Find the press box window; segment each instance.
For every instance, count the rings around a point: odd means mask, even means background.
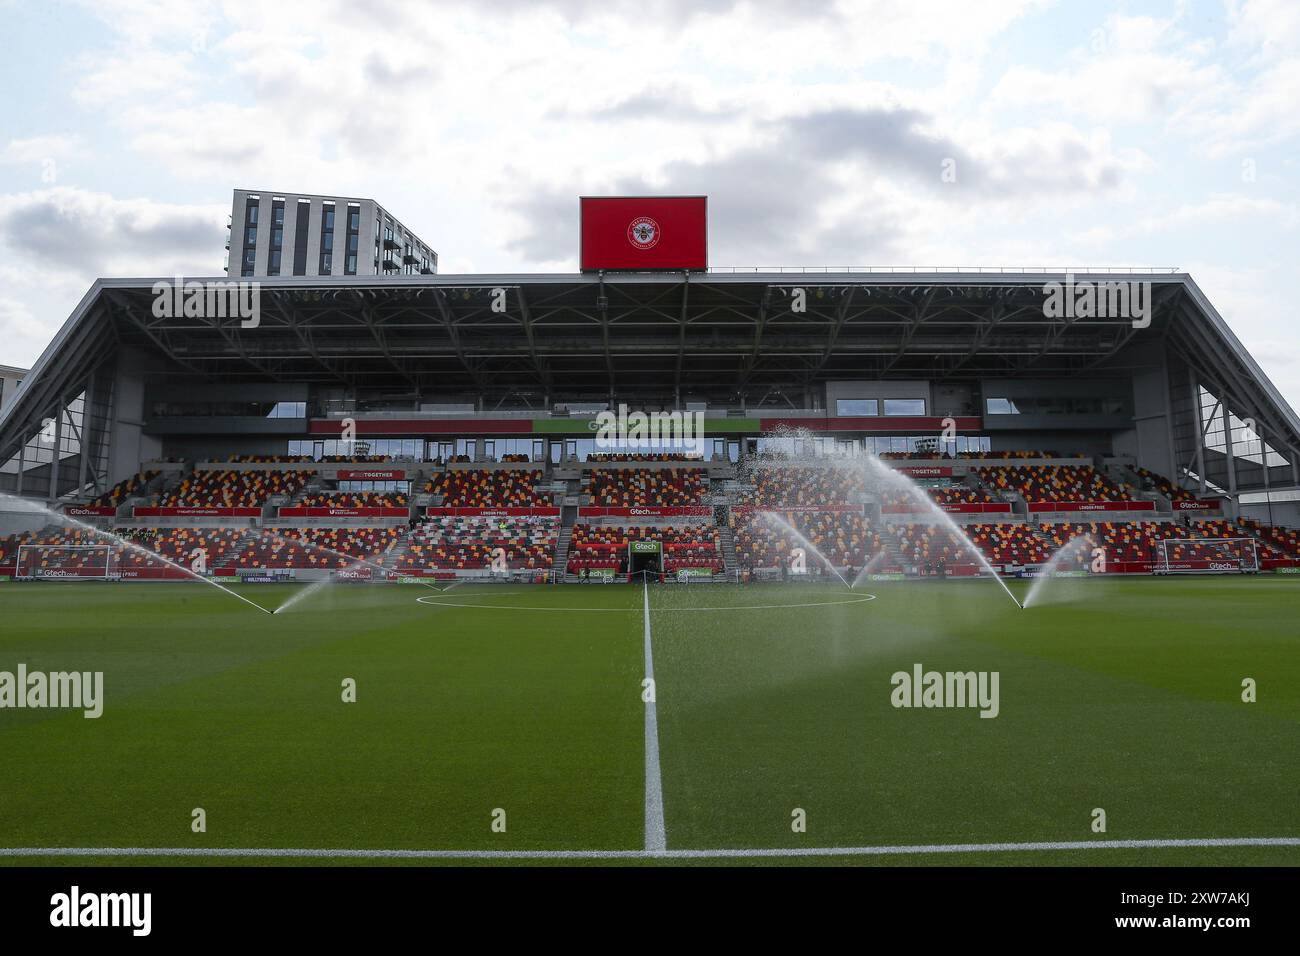
[[[860,416],[873,417],[879,415],[879,402],[875,399],[841,399],[836,401],[836,415],[841,416]]]

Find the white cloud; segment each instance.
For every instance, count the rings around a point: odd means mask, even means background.
[[[56,268],[82,277],[87,285],[97,276],[130,275],[168,275],[178,271],[209,275],[217,273],[225,235],[226,207],[169,205],[145,199],[128,200],[70,187],[58,187],[46,190],[0,196],[0,240],[10,261],[24,261],[36,267]]]
[[[348,0],[223,0],[85,0],[84,13],[101,24],[102,37],[57,66],[74,102],[120,138],[110,143],[63,142],[60,128],[29,132],[0,151],[14,182],[0,198],[0,241],[38,275],[75,275],[82,288],[97,274],[218,271],[230,188],[292,189],[378,198],[440,251],[443,272],[575,268],[577,195],[636,190],[708,192],[712,200],[711,253],[718,264],[1168,264],[1174,240],[1198,241],[1228,274],[1248,267],[1259,237],[1295,239],[1294,167],[1283,151],[1300,131],[1293,90],[1300,87],[1300,8],[1286,0],[1229,3],[1225,24],[1177,2],[1162,16],[1095,13],[1096,31],[1049,34],[1058,11],[1045,1],[836,2],[814,12],[798,0],[453,0],[372,0],[362,17]],[[101,188],[27,193],[20,167],[57,146],[61,170],[95,148]],[[128,163],[157,178],[161,195],[209,198],[203,206],[116,198],[112,183]],[[67,301],[31,296],[21,322],[62,320]],[[1054,62],[1026,46],[1049,36],[1066,47]],[[1258,181],[1247,186],[1239,174],[1242,158],[1257,160]],[[956,183],[939,179],[943,159],[956,160]],[[1224,284],[1235,305],[1247,302],[1242,282]],[[1255,301],[1236,310],[1283,320]]]
[[[64,159],[79,152],[82,147],[82,140],[77,134],[66,133],[62,134],[49,134],[20,139],[10,140],[0,152],[0,162],[18,165],[39,165],[48,161]]]

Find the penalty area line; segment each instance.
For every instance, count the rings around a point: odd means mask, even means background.
[[[849,847],[623,850],[456,850],[313,848],[71,847],[34,847],[0,848],[0,857],[149,857],[405,859],[564,860],[786,858],[1034,852],[1118,849],[1275,847],[1300,847],[1300,837],[1247,837],[1237,838],[1139,839],[1083,841],[1060,841],[869,846]]]

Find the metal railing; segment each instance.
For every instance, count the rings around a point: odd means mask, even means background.
[[[1178,274],[1181,270],[1177,267],[1089,266],[1066,266],[1054,267],[1032,266],[1019,267],[1001,266],[907,266],[710,266],[707,271],[716,274],[754,274],[777,273],[806,274],[835,274],[854,273],[873,274],[906,273],[922,275],[945,274],[1059,274],[1063,273],[1084,274],[1131,274],[1138,275],[1161,274]]]

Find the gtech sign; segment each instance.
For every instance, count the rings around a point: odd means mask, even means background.
[[[580,197],[580,267],[582,271],[612,270],[643,271],[654,270],[701,271],[707,268],[707,197]]]

